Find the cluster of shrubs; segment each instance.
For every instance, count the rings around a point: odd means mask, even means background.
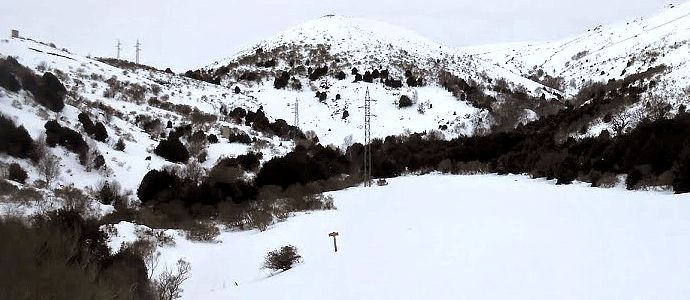
[[[407,70],[404,75],[405,75],[407,85],[410,87],[417,87],[424,86],[425,83],[423,78],[421,77],[415,77],[412,72],[413,71]]]
[[[316,181],[323,180],[350,172],[350,161],[337,149],[316,145],[306,146],[298,145],[293,151],[282,157],[276,157],[266,162],[256,176],[256,185],[261,186],[274,185],[286,188],[291,185],[298,184],[305,184]]]
[[[0,220],[0,234],[4,241],[0,245],[0,255],[3,259],[3,270],[0,274],[0,299],[41,299],[47,297],[59,299],[155,299],[155,293],[147,274],[147,267],[141,254],[132,247],[124,247],[116,253],[111,253],[107,245],[107,235],[99,229],[101,224],[94,220],[86,220],[74,211],[61,210],[33,217],[30,221],[7,218]]]
[[[228,113],[228,117],[232,119],[236,123],[241,124],[243,121],[246,126],[250,126],[255,130],[266,134],[273,135],[286,139],[299,139],[304,138],[304,135],[298,127],[290,125],[283,119],[278,119],[273,122],[270,122],[263,111],[263,107],[260,107],[256,112],[248,111],[242,108],[238,107]],[[246,143],[248,137],[240,136],[240,142]]]
[[[444,71],[439,74],[439,81],[443,87],[454,95],[458,99],[462,101],[468,101],[473,106],[480,109],[485,109],[491,111],[491,104],[497,100],[493,97],[486,95],[481,87],[471,79],[469,83],[463,79],[458,77],[451,73],[446,71]]]
[[[350,186],[356,182],[356,177],[341,177],[350,171],[348,159],[336,149],[326,148],[319,145],[312,145],[309,147],[301,146],[293,153],[281,158],[273,158],[259,170],[262,153],[251,153],[234,157],[220,159],[208,173],[198,176],[191,164],[180,169],[168,168],[161,170],[153,170],[145,175],[137,191],[137,195],[142,204],[142,209],[111,217],[113,222],[122,219],[133,219],[156,226],[180,228],[199,232],[206,237],[211,231],[199,229],[210,227],[200,225],[203,220],[215,219],[235,227],[265,229],[276,220],[281,220],[289,216],[290,212],[334,208],[332,199],[316,195],[325,191],[339,189]],[[257,172],[253,179],[244,176],[245,172]]]
[[[22,65],[15,59],[11,57],[0,58],[0,85],[10,91],[17,92],[22,89],[31,92],[36,102],[50,110],[56,112],[60,112],[64,107],[64,99],[67,94],[67,90],[57,77],[49,72],[45,72],[42,77],[34,74],[33,71]]]
[[[186,77],[205,82],[217,85],[220,85],[221,79],[219,75],[213,74],[208,71],[204,70],[190,70],[183,73]]]
[[[589,182],[598,187],[601,180],[609,180],[615,174],[628,174],[627,186],[631,189],[647,185],[673,185],[675,192],[690,192],[690,113],[681,113],[672,119],[643,120],[639,126],[627,133],[612,138],[607,130],[597,137],[590,137],[577,140],[572,138],[558,141],[558,130],[589,107],[584,106],[579,108],[569,108],[506,132],[494,132],[485,136],[462,137],[447,141],[435,139],[423,134],[413,134],[409,136],[389,136],[384,140],[378,139],[372,140],[373,158],[373,175],[377,177],[393,177],[409,172],[422,172],[441,169],[451,172],[462,173],[465,166],[482,166],[483,171],[502,173],[528,173],[535,177],[544,177],[557,180],[558,184],[567,184],[576,179]],[[362,158],[363,148],[362,144],[354,144],[348,150],[348,156],[353,162]]]
[[[108,134],[106,129],[102,122],[98,122],[94,123],[86,113],[83,112],[78,115],[78,119],[84,128],[85,132],[96,140],[101,142],[105,142],[108,138]]]
[[[161,70],[154,67],[149,66],[135,63],[130,61],[114,58],[108,58],[98,57],[100,58],[95,58],[95,60],[121,69],[138,70],[138,69],[150,71],[155,71],[162,72]],[[166,73],[169,73],[173,71],[167,72],[170,68],[166,69]]]
[[[47,121],[44,127],[46,130],[46,143],[51,147],[55,147],[59,145],[74,153],[79,155],[83,165],[87,162],[84,161],[88,154],[89,148],[81,134],[67,127],[63,127],[55,120]]]
[[[308,72],[309,74],[308,76],[309,80],[314,81],[319,79],[322,77],[327,75],[328,71],[328,66],[321,66],[323,67],[318,67],[314,69],[309,68]]]

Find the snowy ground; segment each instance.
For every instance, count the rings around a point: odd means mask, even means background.
[[[332,193],[338,210],[299,215],[262,232],[255,231],[222,233],[217,244],[192,243],[178,238],[177,246],[162,249],[164,263],[171,266],[182,256],[192,264],[192,276],[184,285],[184,299],[690,299],[690,196],[655,192],[628,192],[621,188],[607,189],[590,188],[583,184],[556,186],[551,182],[518,176],[457,176],[427,175],[392,179],[387,187],[357,188]],[[273,275],[260,268],[264,254],[285,244],[296,245],[305,261],[291,270]],[[328,232],[338,231],[339,253],[334,253]]]

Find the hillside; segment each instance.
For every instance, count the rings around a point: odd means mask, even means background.
[[[660,92],[675,92],[686,87],[690,84],[688,57],[689,49],[688,37],[690,33],[690,3],[672,5],[653,15],[646,17],[639,17],[616,24],[605,24],[589,29],[583,34],[557,41],[541,43],[523,43],[469,47],[460,51],[474,55],[516,73],[526,76],[533,75],[538,70],[553,77],[562,77],[564,81],[563,90],[569,94],[575,94],[587,81],[604,82],[613,79],[621,79],[630,74],[639,73],[653,67],[664,65],[669,67],[669,71],[660,76],[658,80],[665,83],[658,88],[668,89]]]
[[[79,56],[52,46],[26,39],[0,40],[0,52],[3,56],[15,58],[21,64],[38,74],[49,72],[55,73],[66,89],[65,108],[58,113],[53,112],[35,102],[32,94],[23,90],[16,92],[0,89],[0,111],[5,116],[24,126],[33,139],[38,140],[45,132],[44,123],[57,118],[62,126],[84,133],[92,151],[105,158],[106,166],[98,170],[87,171],[87,167],[79,165],[79,156],[61,148],[50,148],[52,153],[62,158],[63,173],[58,182],[65,185],[73,184],[81,188],[96,185],[100,180],[115,179],[126,189],[135,190],[146,172],[153,169],[159,169],[170,162],[152,153],[156,146],[174,128],[167,128],[168,121],[175,127],[191,124],[195,132],[202,130],[205,136],[213,134],[221,138],[219,143],[202,142],[203,147],[197,154],[206,153],[202,163],[205,168],[211,168],[221,156],[234,156],[252,151],[264,151],[265,159],[288,152],[291,145],[289,141],[282,141],[279,137],[258,132],[243,124],[237,124],[221,113],[221,108],[239,102],[248,110],[257,110],[261,105],[249,98],[237,95],[224,88],[157,70],[131,64],[125,69],[106,64],[94,59]],[[88,138],[78,117],[83,112],[94,121],[105,125],[108,137],[104,142]],[[260,148],[252,148],[251,144],[232,143],[221,135],[221,127],[227,127],[267,142]],[[124,151],[115,151],[115,145],[121,138],[125,144]],[[29,181],[39,179],[37,172],[33,171]],[[29,170],[34,169],[27,163],[21,164]],[[4,163],[14,160],[3,158]]]
[[[492,125],[488,111],[500,93],[493,90],[500,79],[507,87],[537,97],[544,95],[546,99],[556,98],[556,91],[520,76],[419,36],[402,28],[374,21],[336,16],[325,16],[288,30],[251,48],[199,70],[187,72],[188,76],[218,83],[229,88],[239,87],[243,94],[262,103],[269,114],[287,120],[293,120],[293,103],[299,99],[301,129],[315,131],[324,143],[340,145],[345,137],[353,135],[355,141],[362,141],[363,111],[365,91],[369,89],[373,99],[377,100],[372,109],[376,116],[372,134],[377,138],[409,131],[416,132],[439,129],[448,139],[459,135],[473,135],[477,126],[487,128]],[[410,108],[397,108],[401,95],[409,96],[413,100]],[[465,84],[462,89],[452,90],[449,75]],[[283,72],[287,72],[280,87],[276,88],[277,78],[283,77]],[[317,93],[325,93],[319,100]],[[537,100],[532,106],[540,105]]]

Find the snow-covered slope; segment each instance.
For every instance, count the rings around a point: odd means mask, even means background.
[[[688,196],[652,192],[629,192],[622,188],[596,189],[580,184],[557,186],[550,182],[518,176],[453,176],[427,175],[391,179],[389,186],[368,188],[359,187],[332,193],[338,210],[298,215],[263,232],[227,232],[220,235],[218,244],[194,243],[178,239],[176,246],[162,248],[162,260],[158,272],[182,257],[192,263],[191,277],[184,285],[183,299],[528,299],[655,299],[680,300],[690,298],[690,221]],[[265,253],[288,244],[296,245],[304,261],[291,270],[276,275],[260,269]],[[124,223],[117,226],[122,237],[112,242],[115,248],[132,233],[132,226]],[[329,232],[338,231],[338,252],[334,253]]]
[[[686,87],[690,84],[690,43],[690,1],[680,5],[671,5],[655,15],[644,18],[637,18],[617,24],[597,26],[578,36],[558,41],[543,43],[522,43],[503,45],[494,45],[466,48],[461,51],[475,55],[514,72],[525,75],[535,69],[542,69],[545,73],[555,77],[564,77],[566,85],[566,91],[572,94],[587,81],[599,81],[604,82],[610,79],[621,79],[628,75],[644,71],[651,67],[663,65],[671,68],[661,78],[669,83],[664,88],[669,89],[673,92]]]
[[[105,124],[109,137],[106,143],[98,142],[82,134],[105,158],[107,168],[89,172],[79,163],[78,156],[59,146],[50,150],[61,159],[63,173],[57,183],[67,185],[73,184],[80,188],[92,186],[103,180],[118,180],[125,189],[135,191],[144,175],[151,169],[158,169],[170,163],[152,152],[162,137],[146,132],[143,128],[144,120],[159,120],[160,124],[152,132],[169,132],[165,127],[168,120],[173,126],[194,123],[194,130],[202,130],[207,134],[215,134],[220,137],[220,129],[224,126],[237,128],[259,139],[268,141],[266,149],[254,149],[264,153],[265,159],[288,152],[292,143],[254,131],[249,127],[228,122],[220,112],[223,106],[231,107],[240,106],[250,110],[257,110],[260,104],[249,98],[234,94],[225,88],[160,71],[137,68],[133,69],[123,69],[31,40],[14,38],[0,41],[0,57],[12,57],[41,76],[46,71],[56,74],[68,91],[65,109],[59,113],[50,112],[36,103],[30,93],[23,90],[17,93],[0,88],[0,113],[13,119],[17,126],[24,125],[34,140],[46,132],[44,125],[48,120],[59,119],[60,125],[83,133],[83,129],[77,117],[80,112],[88,113],[94,122],[99,121]],[[208,169],[221,157],[248,153],[250,145],[231,143],[221,137],[220,143],[208,145],[208,158],[204,164]],[[195,122],[186,109],[199,111],[201,115],[216,117],[216,122]],[[39,178],[32,166],[26,162],[8,157],[2,157],[3,162],[17,161],[30,171],[30,183]],[[122,137],[126,146],[124,151],[116,151],[113,146]]]
[[[424,38],[405,29],[374,21],[336,16],[325,16],[288,30],[253,47],[207,67],[203,71],[221,79],[223,85],[232,88],[239,85],[243,94],[258,100],[271,115],[292,121],[294,99],[299,99],[301,129],[306,130],[315,130],[323,143],[340,145],[345,137],[354,134],[354,141],[362,141],[365,90],[369,89],[376,102],[372,112],[377,115],[372,134],[377,138],[409,131],[418,132],[441,128],[447,137],[472,134],[473,130],[471,119],[485,117],[486,112],[475,108],[465,101],[459,101],[449,92],[440,86],[439,74],[445,71],[489,89],[495,79],[504,79],[513,86],[522,86],[535,97],[544,94],[549,98],[556,98],[551,89],[504,69]],[[351,68],[356,68],[362,76],[367,71],[388,70],[391,78],[402,79],[403,88],[389,88],[376,79],[372,83],[356,82]],[[301,89],[288,88],[276,90],[272,82],[283,71],[288,71],[291,77],[300,82]],[[305,70],[328,65],[328,75],[315,81],[310,81]],[[412,108],[400,109],[395,105],[402,94],[412,97],[415,93],[419,94]],[[424,87],[412,87],[406,84],[406,71],[425,82]],[[245,72],[257,72],[262,79],[258,82],[238,79]],[[313,96],[318,92],[327,92],[327,100],[322,103]],[[340,70],[348,76],[342,80],[334,78]],[[258,66],[268,61],[274,61],[276,65]],[[349,118],[342,119],[344,110],[348,112]],[[417,112],[421,106],[424,113]]]

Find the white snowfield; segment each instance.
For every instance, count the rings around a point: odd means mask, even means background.
[[[183,299],[546,299],[647,299],[684,300],[690,297],[690,196],[656,192],[629,192],[621,188],[605,189],[591,188],[583,184],[556,186],[553,182],[518,176],[479,175],[475,176],[424,175],[389,179],[389,186],[366,188],[358,187],[332,193],[338,210],[297,215],[262,232],[255,231],[222,233],[217,244],[192,243],[178,237],[177,246],[162,249],[162,264],[172,266],[180,257],[192,263],[191,278],[184,283]],[[288,244],[296,245],[304,261],[286,272],[275,274],[260,269],[265,253]],[[337,254],[328,235],[334,231],[339,232]]]

